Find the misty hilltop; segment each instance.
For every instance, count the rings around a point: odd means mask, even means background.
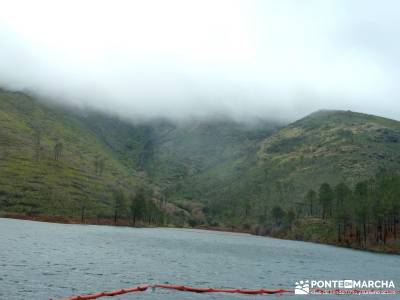
[[[205,0],[199,2],[179,0],[117,1],[56,1],[39,0],[31,3],[15,0],[3,5],[0,16],[0,86],[16,91],[29,90],[50,102],[111,113],[127,119],[144,119],[163,118],[169,121],[203,119],[216,115],[224,115],[239,121],[259,118],[270,121],[293,121],[321,108],[350,110],[390,117],[400,121],[399,92],[398,88],[400,43],[396,40],[400,32],[399,16],[400,4],[394,0],[388,0],[383,4],[368,0],[338,1],[312,1],[300,4],[294,0],[267,1]]]
[[[371,177],[382,168],[399,170],[400,166],[400,123],[389,119],[347,111],[319,111],[286,126],[272,122],[263,122],[249,125],[227,120],[196,121],[191,123],[179,124],[161,120],[134,124],[98,113],[79,112],[46,106],[25,94],[1,91],[1,203],[1,210],[11,212],[27,214],[52,214],[78,217],[83,202],[90,201],[86,213],[91,216],[112,214],[111,193],[117,187],[129,192],[144,187],[151,191],[155,199],[162,199],[185,211],[184,216],[196,215],[192,208],[201,209],[198,222],[207,222],[207,218],[227,222],[223,217],[235,210],[240,211],[249,206],[248,220],[231,218],[229,222],[239,223],[252,222],[259,211],[277,204],[288,205],[302,200],[308,188],[316,188],[323,182],[337,183],[346,182],[351,186],[361,180]],[[56,144],[62,144],[60,159],[55,158]]]

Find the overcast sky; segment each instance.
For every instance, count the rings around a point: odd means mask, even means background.
[[[133,118],[161,117],[185,119],[224,114],[240,119],[260,118],[293,120],[318,109],[348,109],[400,119],[400,2],[396,0],[304,0],[242,0],[142,0],[138,1],[64,0],[34,1],[0,0],[0,85],[12,89],[28,89],[59,102],[91,107]]]

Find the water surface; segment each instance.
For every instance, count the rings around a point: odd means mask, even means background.
[[[284,288],[294,289],[294,281],[305,279],[350,279],[395,280],[396,288],[400,288],[400,256],[366,252],[310,243],[283,240],[240,234],[198,230],[157,228],[147,229],[86,225],[68,225],[6,219],[0,219],[0,299],[46,299],[133,286],[145,283],[167,283],[206,287],[265,288],[275,289]],[[400,299],[400,296],[296,296],[292,295],[274,296],[253,296],[214,294],[198,294],[158,290],[141,293],[103,299],[296,299],[338,299]]]

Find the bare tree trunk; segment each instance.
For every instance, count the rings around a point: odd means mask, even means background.
[[[81,222],[83,223],[84,222],[85,214],[85,206],[82,206],[81,209]]]

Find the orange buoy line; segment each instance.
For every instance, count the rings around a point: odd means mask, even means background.
[[[245,289],[226,289],[204,288],[196,288],[187,286],[171,285],[154,285],[155,288],[172,289],[182,291],[200,293],[228,293],[249,294],[271,294],[286,293],[290,293],[294,292],[290,290],[285,290],[281,289],[277,290],[273,290],[259,289],[255,290]]]
[[[80,295],[59,299],[62,300],[88,300],[97,299],[101,297],[111,296],[115,296],[129,293],[146,291],[150,286],[148,285],[141,285],[136,287],[130,288],[121,289],[112,291],[106,291],[90,294]]]
[[[169,289],[188,292],[203,293],[232,293],[253,295],[262,294],[272,294],[293,293],[293,290],[288,290],[280,289],[276,290],[258,289],[254,290],[250,289],[229,289],[207,288],[198,288],[187,286],[179,285],[175,285],[157,284],[155,285],[141,285],[136,287],[130,288],[121,289],[112,291],[107,291],[90,294],[73,296],[61,299],[59,300],[88,300],[97,299],[101,297],[107,297],[120,295],[129,293],[146,291],[149,288],[154,288]]]

